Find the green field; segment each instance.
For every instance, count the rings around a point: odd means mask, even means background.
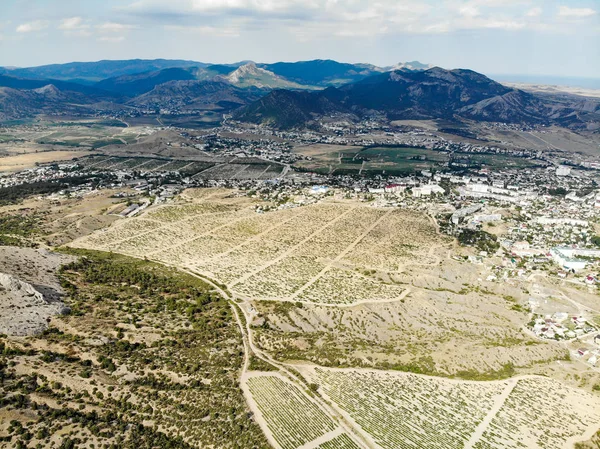
[[[510,156],[497,154],[484,154],[462,153],[454,153],[455,158],[462,158],[467,159],[474,165],[480,165],[492,168],[526,168],[538,165],[533,161],[529,159]]]
[[[403,175],[417,171],[426,170],[447,170],[450,162],[462,164],[471,168],[486,167],[497,169],[509,167],[518,168],[527,168],[537,166],[536,162],[529,159],[497,154],[465,153],[450,153],[420,148],[396,146],[369,147],[365,148],[333,145],[325,145],[313,151],[303,149],[302,153],[310,157],[310,160],[303,160],[296,163],[296,168],[312,171],[323,174],[347,175],[354,175],[361,174],[367,176],[382,175]]]
[[[365,175],[387,174],[391,175],[402,174],[422,170],[443,168],[449,159],[447,153],[425,149],[406,147],[371,147],[367,148],[343,147],[339,152],[332,146],[331,151],[313,155],[311,161],[302,161],[296,164],[297,167],[322,173],[345,174],[356,174],[360,172]]]

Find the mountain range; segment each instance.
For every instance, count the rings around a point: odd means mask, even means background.
[[[101,61],[93,63],[74,63],[28,68],[0,68],[0,119],[20,118],[38,113],[81,113],[141,109],[146,112],[163,110],[191,113],[200,109],[215,109],[223,113],[234,112],[234,119],[284,128],[309,126],[324,116],[342,115],[352,121],[372,116],[394,119],[430,119],[467,120],[538,124],[556,124],[578,128],[598,129],[600,121],[599,101],[580,97],[550,97],[507,87],[471,70],[447,70],[413,61],[390,67],[378,67],[367,64],[350,64],[327,60],[264,64],[245,61],[232,64],[210,64],[179,60],[132,60],[128,61]]]

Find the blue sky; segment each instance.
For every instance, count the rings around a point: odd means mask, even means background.
[[[93,0],[2,0],[0,15],[0,66],[27,66],[74,61],[139,58],[176,58],[219,63],[249,60],[260,62],[287,61],[328,58],[349,62],[365,62],[381,65],[392,65],[400,61],[418,60],[448,68],[470,68],[487,74],[518,74],[600,78],[600,0]]]

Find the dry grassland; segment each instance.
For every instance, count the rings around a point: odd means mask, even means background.
[[[86,151],[45,151],[47,152],[31,153],[5,157],[0,158],[0,172],[15,172],[35,167],[36,163],[43,164],[71,160],[79,157],[88,156],[90,153]]]

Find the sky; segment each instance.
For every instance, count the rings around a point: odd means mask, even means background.
[[[214,63],[229,63],[244,60],[263,62],[333,59],[344,62],[360,62],[386,66],[403,61],[417,60],[447,68],[467,68],[488,74],[515,74],[565,77],[600,78],[600,0],[2,0],[0,11],[0,66],[34,66],[46,64],[107,59],[157,58],[184,59]]]

